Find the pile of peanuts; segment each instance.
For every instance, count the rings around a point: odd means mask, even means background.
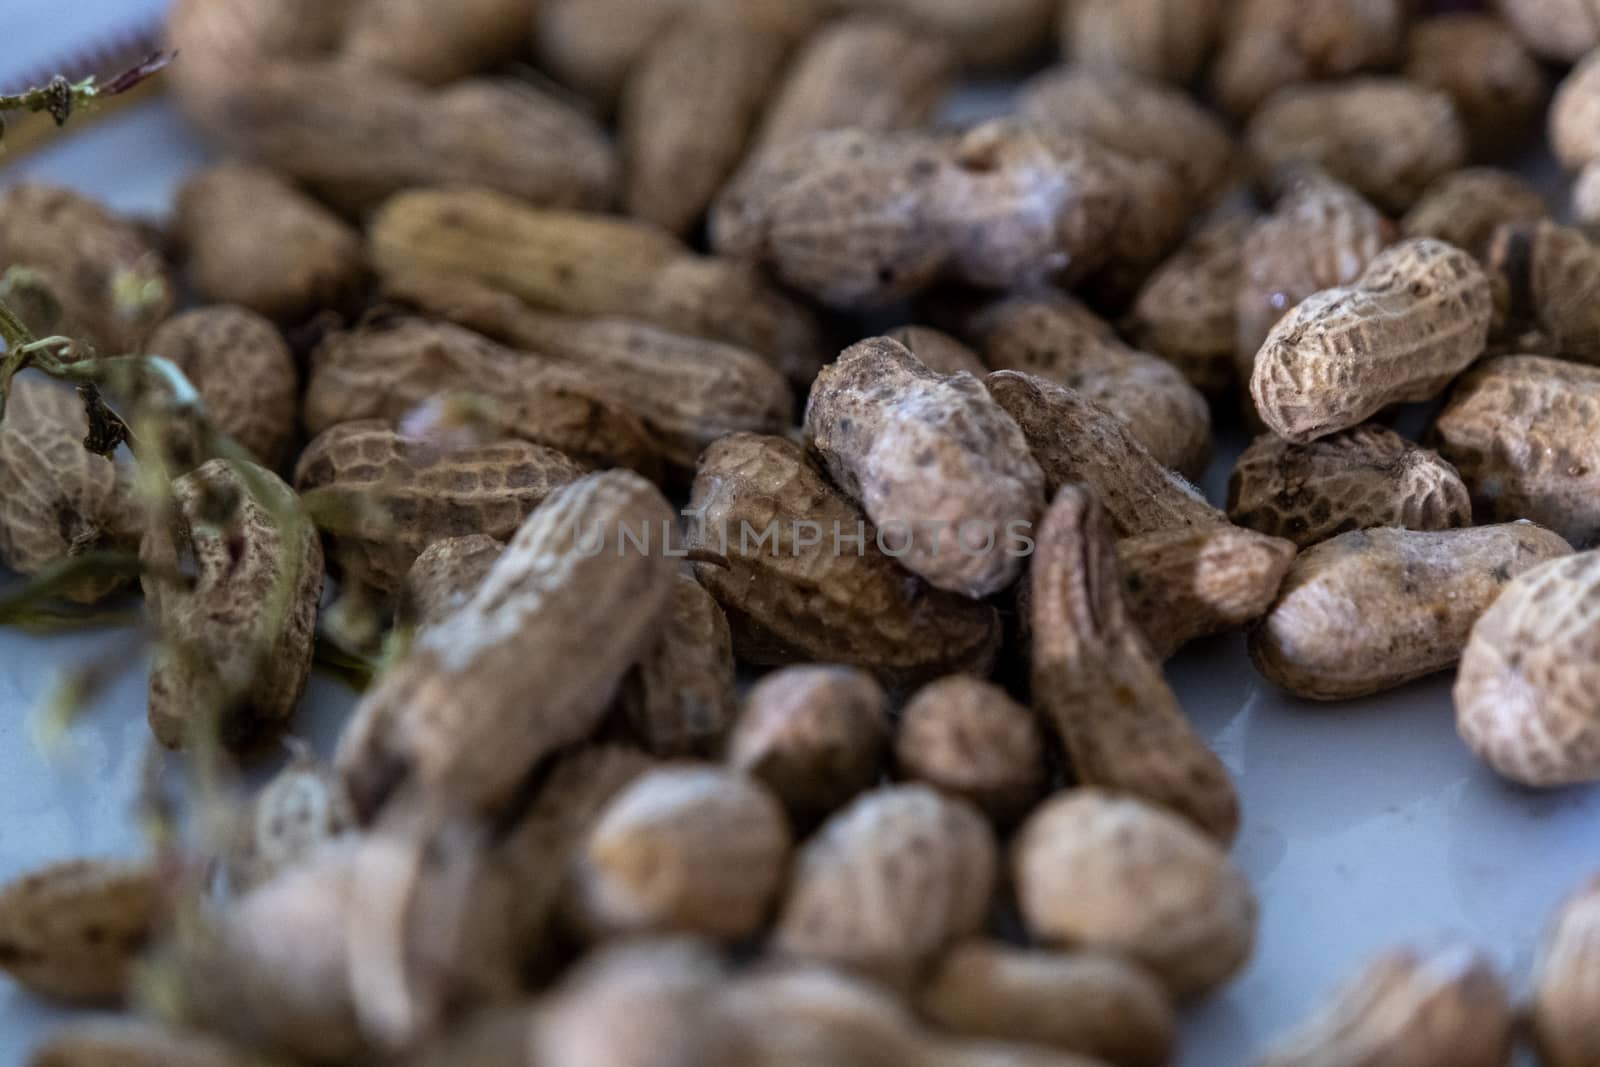
[[[84,360],[143,353],[198,398],[153,441],[143,390],[104,398],[134,428],[131,455],[92,455],[86,398],[35,369],[12,380],[0,430],[0,562],[35,577],[100,553],[135,562],[50,587],[81,604],[103,600],[137,572],[155,648],[148,717],[159,744],[234,765],[292,748],[288,764],[252,796],[227,777],[220,812],[135,862],[88,857],[42,869],[0,890],[0,968],[38,995],[130,1010],[68,1025],[33,1053],[33,1067],[364,1064],[583,1067],[1157,1067],[1175,1061],[1179,1011],[1224,987],[1251,959],[1259,905],[1229,851],[1242,817],[1231,774],[1188,721],[1161,665],[1190,640],[1242,629],[1259,672],[1300,699],[1346,701],[1453,668],[1460,737],[1505,779],[1537,789],[1600,781],[1600,550],[1600,375],[1600,114],[1600,1],[1586,0],[394,0],[175,0],[167,83],[182,112],[229,156],[185,183],[167,228],[121,218],[75,192],[25,183],[0,192],[0,292],[33,334],[71,337]],[[1487,955],[1459,943],[1401,946],[1375,960],[1257,1067],[1503,1067],[1526,1039],[1548,1067],[1600,1064],[1600,879],[1556,915],[1525,1005]],[[327,763],[292,736],[320,635],[375,668]],[[955,129],[936,121],[950,90],[972,75],[1025,78],[1007,117]],[[1574,180],[1567,226],[1508,164],[1543,137]],[[1214,422],[1257,435],[1233,467],[1225,512],[1191,486],[1214,457]]]

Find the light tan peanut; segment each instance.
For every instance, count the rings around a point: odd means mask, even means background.
[[[1483,271],[1467,253],[1428,237],[1405,241],[1378,255],[1352,286],[1324,290],[1307,298],[1273,328],[1257,357],[1250,388],[1258,410],[1269,427],[1290,442],[1303,443],[1355,425],[1392,404],[1432,399],[1485,351],[1492,312],[1490,285]]]
[[[1549,92],[1546,74],[1504,22],[1491,15],[1458,13],[1433,16],[1417,22],[1407,34],[1403,76],[1419,85],[1447,92],[1453,99],[1476,155],[1500,155],[1518,146],[1536,126]]]
[[[678,15],[695,7],[698,0],[543,0],[533,24],[534,51],[542,67],[605,108],[621,93],[630,70],[653,41]]]
[[[953,336],[928,327],[912,325],[888,331],[884,336],[901,344],[931,370],[945,376],[966,372],[980,378],[988,374],[988,369],[976,352]]]
[[[340,740],[337,763],[360,813],[367,818],[394,792],[410,785],[462,809],[489,810],[505,802],[525,775],[556,748],[583,740],[599,725],[626,671],[655,641],[676,565],[666,541],[673,524],[671,510],[658,491],[632,473],[614,471],[588,476],[555,492],[525,522],[468,604],[419,638],[409,655],[385,672],[357,707]]]
[[[727,763],[764,783],[782,801],[799,827],[809,828],[878,781],[884,765],[890,731],[884,692],[870,674],[845,667],[795,666],[770,673],[749,691],[741,714],[727,742]]]
[[[299,511],[292,490],[274,474],[256,466],[215,459],[174,482],[171,515],[153,520],[139,548],[147,610],[162,639],[150,673],[148,709],[151,728],[161,743],[175,749],[215,736],[230,750],[249,752],[276,738],[292,721],[309,677],[324,573],[323,550],[311,519]],[[196,575],[190,587],[172,577],[188,562]]]
[[[404,578],[399,609],[399,621],[416,629],[433,626],[443,621],[469,601],[504,550],[502,543],[487,535],[471,534],[437,540],[419,554]]]
[[[711,1037],[704,1022],[712,998],[725,982],[723,961],[707,946],[694,941],[642,939],[605,946],[579,961],[540,1007],[531,1042],[523,1035],[524,1052],[507,1067],[520,1067],[529,1062],[559,1064],[563,1067],[700,1067],[707,1062]]]
[[[1548,131],[1550,144],[1559,161],[1569,170],[1576,170],[1600,158],[1600,138],[1595,131],[1595,123],[1600,117],[1600,59],[1591,54],[1575,67],[1561,83],[1552,101],[1548,116]],[[1600,10],[1596,10],[1594,32],[1600,36]]]
[[[964,332],[983,350],[987,364],[994,369],[1027,372],[1071,388],[1123,419],[1132,435],[1163,465],[1191,477],[1204,472],[1211,454],[1211,418],[1206,400],[1172,364],[1124,345],[1113,328],[1073,297],[1055,291],[1043,291],[1010,296],[981,307],[964,322]]]
[[[1237,383],[1234,356],[1238,331],[1236,305],[1245,263],[1244,252],[1246,234],[1253,228],[1254,220],[1248,215],[1231,215],[1201,227],[1147,278],[1130,311],[1127,325],[1133,344],[1173,364],[1195,388],[1208,396],[1229,394]]]
[[[727,613],[739,659],[761,665],[820,662],[862,667],[892,685],[912,685],[959,670],[987,671],[999,637],[998,616],[990,606],[932,588],[901,567],[887,552],[905,550],[905,539],[881,535],[849,498],[830,484],[800,446],[781,438],[735,433],[710,446],[702,456],[689,507],[695,516],[685,540],[690,548],[714,551],[727,559],[728,567],[697,562],[696,574]]]
[[[1481,262],[1487,262],[1491,241],[1497,228],[1504,223],[1537,222],[1547,216],[1548,210],[1543,196],[1525,179],[1509,172],[1485,167],[1472,167],[1447,175],[1434,182],[1401,221],[1401,233],[1407,237],[1433,237],[1467,251]]]
[[[1293,444],[1271,434],[1259,436],[1239,458],[1230,477],[1227,509],[1230,518],[1239,525],[1289,540],[1302,549],[1348,531],[1379,527],[1398,527],[1413,530],[1441,530],[1472,525],[1471,500],[1459,473],[1436,453],[1412,443],[1380,425],[1366,424],[1304,444]]]
[[[154,868],[144,863],[88,859],[60,862],[28,874],[0,888],[0,968],[27,990],[43,996],[79,1003],[114,1003],[125,997],[136,958],[153,935],[162,913],[161,888]]]
[[[980,598],[1008,587],[1020,573],[1021,561],[1010,542],[1017,531],[1031,524],[1043,508],[1043,477],[1017,424],[997,405],[979,380],[969,375],[943,376],[931,371],[898,342],[880,338],[857,343],[822,371],[812,389],[805,416],[805,436],[842,490],[861,503],[864,513],[881,530],[892,527],[910,533],[910,546],[898,561],[936,587]]]
[[[917,998],[919,1013],[941,1028],[966,1035],[1048,1045],[1096,1059],[1114,1067],[1160,1067],[1170,1061],[1176,1041],[1176,1016],[1165,989],[1140,967],[1117,956],[1090,951],[1072,952],[1029,951],[990,941],[974,940],[955,945],[945,956]]]
[[[955,77],[954,54],[947,43],[903,20],[865,13],[824,26],[803,46],[775,90],[750,150],[754,161],[796,139],[845,126],[878,133],[922,127],[931,119]]]
[[[175,231],[187,254],[187,277],[200,296],[215,303],[240,305],[277,321],[300,321],[326,306],[346,306],[357,296],[366,276],[365,251],[360,232],[269,169],[229,162],[196,173],[179,191],[175,206]]]
[[[1600,578],[1600,555],[1591,551],[1546,563],[1518,577],[1478,620],[1461,660],[1454,691],[1458,730],[1468,745],[1500,774],[1523,785],[1547,788],[1600,780],[1600,709],[1594,677],[1600,634],[1591,607]]]
[[[128,467],[87,451],[84,443],[90,428],[82,399],[70,389],[26,373],[12,380],[0,427],[0,562],[23,575],[34,575],[53,564],[88,553],[102,551],[132,551],[137,547],[141,522]],[[89,604],[118,589],[127,579],[117,576],[91,576],[75,582],[61,591],[66,598]]]
[[[230,868],[234,889],[242,891],[262,883],[302,861],[326,841],[352,832],[356,826],[355,814],[342,781],[304,743],[290,741],[291,760],[256,794],[244,816],[238,849]]]
[[[512,937],[519,956],[541,967],[550,967],[562,929],[560,909],[572,857],[612,798],[654,765],[650,756],[636,749],[612,745],[592,745],[575,748],[555,758],[527,811],[511,827],[496,848],[495,857],[515,887]]]
[[[169,315],[176,301],[176,285],[158,250],[135,223],[115,217],[100,203],[65,188],[23,182],[0,194],[0,272],[16,268],[31,272],[47,293],[54,321],[30,323],[42,334],[64,334],[91,345],[105,356],[135,352],[151,329]]]
[[[582,479],[585,469],[561,452],[513,439],[447,452],[391,430],[378,420],[341,423],[315,438],[301,455],[294,480],[302,493],[321,493],[342,507],[330,527],[331,551],[347,582],[358,582],[384,593],[397,593],[415,560],[428,545],[445,538],[481,533],[500,540],[509,539],[530,513],[559,488]]]
[[[179,1029],[155,1022],[130,1018],[77,1021],[55,1031],[36,1048],[27,1063],[29,1067],[274,1067],[282,1064],[199,1031]]]
[[[1271,98],[1251,118],[1245,140],[1259,174],[1268,178],[1286,166],[1300,164],[1323,167],[1332,176],[1351,185],[1383,209],[1396,214],[1410,207],[1433,180],[1462,166],[1467,158],[1466,134],[1450,95],[1397,79],[1359,78],[1332,84],[1288,88]]]
[[[832,817],[797,852],[792,882],[773,934],[773,950],[781,955],[832,964],[896,983],[907,982],[950,941],[974,933],[983,924],[996,878],[997,850],[992,831],[980,813],[964,801],[942,796],[924,785],[903,785],[867,792]]]
[[[1358,71],[1385,66],[1399,58],[1406,18],[1402,0],[1311,0],[1310,4],[1287,0],[1241,0],[1224,23],[1222,46],[1213,75],[1219,100],[1236,116],[1247,116],[1276,91],[1298,83],[1346,76]]]
[[[1600,1056],[1600,972],[1595,965],[1595,954],[1600,951],[1600,880],[1595,880],[1564,903],[1551,923],[1538,966],[1531,1018],[1533,1037],[1542,1062],[1550,1067],[1582,1067]]]
[[[895,762],[901,776],[920,781],[973,803],[1001,826],[1016,822],[1043,793],[1045,784],[1044,747],[1038,726],[1031,714],[998,687],[969,675],[954,675],[922,687],[903,709],[895,741]]]
[[[1037,126],[1077,134],[1132,158],[1157,160],[1170,166],[1182,180],[1192,205],[1205,205],[1219,194],[1233,166],[1234,143],[1222,123],[1181,91],[1123,72],[1069,66],[1054,68],[1034,77],[1024,87],[1018,102],[1019,115]],[[1136,19],[1141,2],[1105,4],[1099,0],[1073,0],[1068,9],[1112,8]],[[1190,23],[1171,26],[1187,38],[1204,31]],[[1170,0],[1141,3],[1143,7],[1172,6]],[[1200,0],[1215,7],[1214,0]]]
[[[659,756],[712,756],[720,747],[735,718],[737,700],[731,632],[722,608],[692,576],[680,573],[674,584],[661,637],[625,681],[619,703],[630,729],[648,751]]]
[[[386,277],[418,272],[452,275],[497,287],[538,308],[584,316],[625,315],[680,333],[722,341],[761,353],[781,367],[817,358],[823,347],[813,315],[747,265],[695,255],[668,233],[643,223],[595,215],[536,210],[507,197],[480,190],[432,190],[407,193],[392,199],[371,223],[370,240],[375,264]]]
[[[355,7],[345,33],[342,53],[355,62],[389,71],[428,85],[445,84],[520,56],[538,0],[473,0],[442,5],[423,0],[369,0]]]
[[[1229,524],[1164,529],[1117,542],[1118,565],[1129,613],[1158,659],[1164,660],[1192,640],[1240,628],[1267,613],[1295,557],[1294,543]]]
[[[579,926],[596,936],[608,937],[658,933],[686,933],[730,941],[749,936],[764,926],[786,877],[792,839],[781,804],[765,787],[735,771],[693,765],[654,770],[633,781],[609,802],[578,849],[573,861],[571,909]]]
[[[1061,6],[1060,31],[1062,50],[1068,60],[1092,70],[1127,71],[1150,78],[1181,85],[1191,82],[1207,60],[1223,20],[1225,5],[1215,0],[1070,0]]]
[[[1255,223],[1246,236],[1242,254],[1243,268],[1236,301],[1237,343],[1235,351],[1240,378],[1247,389],[1257,354],[1274,326],[1290,310],[1317,291],[1353,283],[1391,239],[1391,227],[1379,212],[1353,189],[1315,170],[1296,174],[1270,214]]]
[[[1600,450],[1585,428],[1600,410],[1600,369],[1537,356],[1504,356],[1487,361],[1463,377],[1434,426],[1433,437],[1441,455],[1458,469],[1470,492],[1474,513],[1479,521],[1509,521],[1524,517],[1555,531],[1579,548],[1587,548],[1600,538]]]
[[[1187,1001],[1216,989],[1241,969],[1253,951],[1258,906],[1248,884],[1219,846],[1185,821],[1141,801],[1088,788],[1069,791],[1039,807],[1022,828],[1013,846],[1012,867],[1022,914],[1031,935],[1049,944],[1113,952],[1149,968],[1174,996]],[[1142,891],[1153,884],[1164,887],[1159,895]]]
[[[673,332],[635,319],[616,317],[581,318],[535,311],[508,294],[480,285],[430,276],[395,280],[386,288],[431,315],[454,322],[520,350],[515,381],[527,382],[529,362],[556,367],[560,373],[622,402],[644,420],[675,462],[690,467],[702,447],[726,433],[746,429],[777,432],[793,422],[793,399],[781,376],[798,388],[808,388],[821,360],[772,361],[737,346]]]
[[[955,49],[965,67],[1005,70],[1036,55],[1048,40],[1054,5],[1047,0],[999,0],[977,7],[961,0],[843,0],[848,8],[892,15],[939,35]]]
[[[1466,1067],[1503,1067],[1511,1060],[1514,1015],[1505,989],[1490,960],[1465,946],[1449,945],[1432,950],[1398,949],[1377,957],[1335,995],[1331,1003],[1257,1062],[1257,1067],[1341,1067],[1358,1063],[1379,1067],[1448,1062]]]
[[[1032,695],[1034,707],[1060,738],[1079,783],[1135,795],[1176,812],[1221,842],[1231,842],[1239,827],[1239,801],[1227,770],[1186,720],[1149,647],[1130,613],[1121,589],[1115,547],[1105,515],[1089,491],[1070,485],[1059,492],[1038,531],[1030,583]]]
[[[1250,658],[1268,679],[1297,696],[1318,700],[1344,700],[1379,692],[1450,667],[1461,656],[1474,624],[1515,577],[1546,561],[1571,553],[1571,547],[1557,535],[1528,522],[1461,530],[1429,531],[1378,529],[1353,531],[1313,546],[1300,555],[1286,577],[1278,601],[1250,637]]]
[[[1600,6],[1593,0],[1495,0],[1495,7],[1529,48],[1541,57],[1562,62],[1573,62],[1600,43]]]
[[[1571,208],[1574,219],[1592,238],[1600,229],[1600,158],[1583,167],[1574,183],[1571,200]]]
[[[1600,363],[1600,250],[1581,231],[1542,220],[1504,224],[1494,232],[1485,264],[1494,290],[1497,336],[1513,336],[1530,327],[1541,333],[1550,354],[1585,363]]]
[[[296,433],[299,399],[298,369],[287,344],[272,323],[254,312],[238,306],[215,306],[188,311],[165,321],[151,336],[144,348],[175,363],[202,396],[211,427],[234,438],[264,466],[275,470],[285,461]],[[174,448],[178,442],[167,441],[167,447]]]
[[[624,200],[629,213],[683,236],[700,221],[722,184],[737,167],[772,88],[778,78],[790,41],[753,19],[720,16],[715,8],[706,12],[688,11],[645,51],[628,78],[621,103],[620,125],[627,173]]]
[[[665,435],[652,429],[610,388],[611,375],[599,375],[498,346],[479,335],[449,324],[402,318],[330,335],[313,351],[302,416],[308,430],[319,435],[347,423],[375,418],[392,425],[412,424],[419,435],[427,437],[430,423],[448,440],[452,429],[462,430],[469,441],[478,440],[477,430],[514,438],[563,453],[585,466],[623,466],[654,479],[660,472]]]
[[[1164,529],[1226,523],[1226,516],[1210,505],[1182,476],[1164,467],[1137,441],[1121,419],[1077,391],[1025,372],[999,371],[985,380],[996,401],[1019,424],[1045,476],[1046,494],[1052,496],[1066,484],[1083,484],[1101,501],[1118,537],[1129,537]]]

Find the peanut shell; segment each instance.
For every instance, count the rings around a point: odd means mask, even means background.
[[[1135,346],[1156,355],[1175,366],[1194,387],[1210,397],[1230,393],[1237,381],[1234,358],[1237,332],[1236,303],[1244,266],[1244,241],[1255,220],[1245,215],[1232,215],[1201,227],[1148,277],[1129,312],[1128,333]]]
[[[1214,45],[1227,6],[1217,0],[1069,0],[1060,7],[1060,36],[1063,53],[1069,61],[1091,70],[1123,71],[1179,85],[1189,84],[1200,71]]]
[[[957,50],[964,68],[1007,70],[1037,54],[1047,42],[1054,5],[1047,0],[993,0],[979,8],[960,0],[844,0],[850,8],[893,15],[939,35]]]
[[[1514,148],[1537,124],[1550,89],[1544,71],[1502,20],[1489,14],[1444,13],[1424,19],[1412,26],[1407,37],[1403,75],[1416,84],[1443,91],[1453,98],[1476,156],[1493,156]]]
[[[1495,231],[1502,223],[1537,222],[1547,216],[1548,210],[1543,195],[1522,177],[1508,172],[1485,167],[1471,167],[1449,174],[1434,182],[1401,221],[1400,230],[1405,237],[1433,237],[1467,251],[1481,262],[1486,262]]]
[[[737,700],[731,631],[721,607],[693,577],[681,572],[675,580],[661,637],[625,681],[620,700],[622,711],[631,731],[651,753],[664,757],[697,755],[709,757],[717,751],[735,719]]]
[[[1558,160],[1569,170],[1576,170],[1600,157],[1600,137],[1595,134],[1594,125],[1600,113],[1600,61],[1590,54],[1577,64],[1561,82],[1553,99],[1547,117],[1549,143]],[[1596,24],[1590,31],[1600,39],[1600,8],[1595,11]]]
[[[932,683],[918,691],[903,709],[895,740],[895,762],[901,777],[917,780],[971,802],[1001,826],[1012,824],[1043,794],[1045,783],[1044,747],[1039,728],[1031,713],[998,687],[969,675],[954,675]]]
[[[1591,883],[1564,903],[1550,925],[1538,966],[1531,1021],[1533,1036],[1542,1062],[1550,1067],[1581,1067],[1600,1058],[1600,986],[1595,965],[1595,953],[1600,950],[1600,879]]]
[[[1403,0],[1260,0],[1244,0],[1234,5],[1223,25],[1222,43],[1213,73],[1217,97],[1230,112],[1240,117],[1248,116],[1276,91],[1298,83],[1343,77],[1362,70],[1386,66],[1399,58],[1407,18]]]
[[[1496,0],[1496,8],[1529,48],[1543,58],[1563,62],[1579,60],[1586,52],[1600,44],[1600,7],[1595,0]]]
[[[931,370],[940,375],[953,375],[964,371],[980,378],[988,374],[988,369],[976,352],[953,336],[928,327],[912,325],[888,331],[884,336],[901,344]]]
[[[502,543],[481,533],[436,540],[420,553],[405,576],[400,607],[400,621],[417,629],[433,626],[443,621],[469,601],[504,550]]]
[[[539,5],[537,0],[469,0],[440,5],[429,0],[370,0],[356,6],[346,27],[342,53],[354,62],[395,73],[427,85],[445,84],[521,56],[529,24]]]
[[[56,1030],[36,1048],[27,1062],[28,1067],[275,1067],[284,1065],[199,1031],[185,1030],[150,1021],[117,1018],[76,1022]]]
[[[26,875],[0,888],[0,968],[30,992],[59,1000],[87,1004],[119,1002],[127,992],[136,959],[154,933],[162,912],[161,887],[150,864],[86,859],[56,863]]]
[[[1541,221],[1502,224],[1494,233],[1485,262],[1494,289],[1497,317],[1506,320],[1497,324],[1499,334],[1510,334],[1530,325],[1544,336],[1550,354],[1584,363],[1600,363],[1600,250],[1579,230]]]

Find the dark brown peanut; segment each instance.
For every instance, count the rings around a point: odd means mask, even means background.
[[[969,675],[956,675],[934,682],[918,691],[903,709],[895,741],[895,763],[902,777],[918,780],[975,804],[1000,826],[1014,823],[1034,804],[1044,791],[1045,773],[1043,744],[1037,723],[1028,710],[1015,702],[1001,688]]]
[[[1145,281],[1131,309],[1127,325],[1134,344],[1172,363],[1194,387],[1210,397],[1230,394],[1238,382],[1234,356],[1238,332],[1236,305],[1244,268],[1244,241],[1255,220],[1247,215],[1232,215],[1201,227]]]
[[[1071,0],[1061,5],[1060,32],[1063,54],[1071,61],[1093,70],[1125,71],[1179,85],[1190,83],[1203,66],[1217,37],[1227,5],[1216,0]]]
[[[1436,16],[1419,21],[1409,30],[1403,74],[1414,83],[1447,92],[1453,99],[1477,156],[1494,156],[1518,146],[1537,125],[1550,88],[1544,71],[1502,20],[1487,14],[1455,13]]]
[[[1227,109],[1240,117],[1248,116],[1277,90],[1302,82],[1342,77],[1363,70],[1386,66],[1399,58],[1406,18],[1403,0],[1241,0],[1224,23],[1221,49],[1213,74],[1217,95]]]
[[[1544,198],[1526,179],[1509,172],[1483,167],[1474,167],[1455,172],[1434,182],[1401,221],[1401,233],[1407,237],[1433,237],[1469,252],[1481,262],[1487,263],[1492,239],[1497,228],[1504,223],[1537,223],[1549,214]]]
[[[1486,262],[1494,292],[1499,334],[1513,336],[1531,327],[1541,334],[1550,354],[1585,363],[1600,363],[1600,251],[1582,231],[1542,220],[1504,224],[1494,232]]]
[[[662,635],[625,681],[619,704],[632,733],[650,753],[663,757],[712,756],[718,751],[734,720],[737,702],[731,632],[722,608],[692,576],[679,573],[669,600]]]

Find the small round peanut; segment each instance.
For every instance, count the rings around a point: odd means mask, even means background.
[[[1033,715],[996,686],[971,676],[955,675],[926,686],[903,709],[894,749],[900,775],[925,782],[977,805],[1002,826],[1014,822],[1034,804],[1044,788],[1043,740]]]

